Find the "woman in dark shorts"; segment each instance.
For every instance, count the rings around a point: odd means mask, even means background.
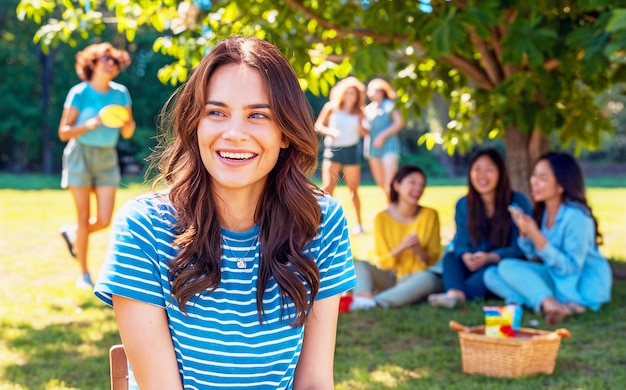
[[[355,210],[357,224],[352,229],[353,234],[359,234],[363,232],[358,191],[361,173],[360,166],[361,158],[358,146],[361,138],[367,134],[363,125],[364,119],[365,85],[353,77],[349,77],[337,83],[331,91],[329,100],[322,109],[315,124],[317,132],[324,136],[324,152],[322,166],[322,189],[332,196],[341,172],[348,187]]]

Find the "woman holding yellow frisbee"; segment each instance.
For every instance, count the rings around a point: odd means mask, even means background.
[[[124,138],[132,137],[135,130],[135,123],[132,116],[130,95],[126,87],[113,81],[120,71],[128,67],[131,62],[129,54],[124,50],[115,49],[110,43],[91,44],[76,55],[75,70],[81,82],[71,88],[66,98],[58,131],[60,140],[68,142],[64,150],[63,157],[62,187],[70,189],[76,207],[77,223],[63,226],[61,232],[70,252],[79,262],[82,272],[77,281],[77,287],[92,288],[93,284],[89,272],[87,259],[89,234],[107,227],[110,223],[114,206],[115,194],[120,181],[120,170],[116,147],[120,135]],[[96,205],[96,215],[92,217],[90,213],[91,193],[95,193]]]

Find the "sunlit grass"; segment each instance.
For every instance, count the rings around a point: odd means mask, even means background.
[[[74,283],[79,271],[57,232],[60,226],[73,220],[75,215],[70,193],[60,190],[19,190],[1,189],[0,194],[0,372],[0,389],[109,389],[108,348],[119,340],[112,310],[93,297],[90,292],[76,289]],[[460,369],[460,353],[456,334],[446,327],[450,318],[471,326],[481,322],[480,304],[470,305],[468,312],[438,310],[422,305],[399,309],[342,315],[339,324],[335,375],[337,389],[491,388],[577,388],[584,389],[607,388],[625,388],[626,340],[614,336],[626,333],[626,286],[624,280],[615,283],[613,302],[597,313],[591,313],[567,320],[565,325],[575,336],[563,342],[554,375],[515,381],[465,376]],[[605,236],[604,254],[626,261],[625,237],[626,188],[590,188],[589,196]],[[464,193],[464,186],[434,186],[427,189],[423,203],[439,210],[443,240],[450,240],[454,233],[453,217],[455,201]],[[372,244],[372,221],[375,214],[384,207],[384,196],[372,185],[360,189],[366,235],[351,237],[356,258],[367,258]],[[108,229],[91,236],[90,264],[94,277],[101,266],[110,233]],[[119,191],[116,206],[146,190],[145,186],[133,185]],[[353,210],[343,186],[338,188],[336,196],[344,205],[351,226],[354,222]],[[525,319],[541,317],[527,311]]]

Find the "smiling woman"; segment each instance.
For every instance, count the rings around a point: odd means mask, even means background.
[[[511,204],[519,206],[526,212],[530,212],[530,202],[523,194],[512,190],[507,169],[503,160],[498,151],[494,149],[484,149],[475,153],[471,160],[468,175],[468,193],[457,202],[455,212],[456,233],[453,242],[453,250],[445,254],[443,260],[443,275],[444,293],[429,295],[428,300],[431,305],[451,308],[470,300],[488,297],[491,293],[484,284],[483,279],[484,272],[505,257],[522,258],[523,254],[517,244],[518,228],[512,221],[508,209]]]
[[[356,285],[345,216],[339,204],[314,185],[309,178],[316,166],[317,142],[311,108],[287,59],[272,45],[259,39],[235,37],[220,41],[194,71],[171,107],[167,104],[162,114],[173,124],[173,141],[163,147],[163,154],[155,156],[160,170],[153,192],[127,203],[117,216],[110,250],[95,290],[98,297],[114,307],[121,336],[137,384],[142,388],[224,387],[266,389],[333,388],[333,363],[339,296]],[[165,182],[168,190],[156,193],[157,184]]]

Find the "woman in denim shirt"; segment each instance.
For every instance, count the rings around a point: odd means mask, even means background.
[[[501,261],[497,268],[490,269],[485,274],[485,282],[489,289],[505,299],[507,303],[521,304],[537,311],[543,310],[547,325],[560,323],[567,315],[584,312],[587,308],[597,311],[602,304],[610,301],[612,278],[610,266],[598,249],[601,239],[595,218],[586,200],[583,177],[580,168],[574,158],[568,154],[551,152],[541,157],[536,164],[530,181],[535,204],[532,217],[518,210],[512,210],[513,219],[520,230],[519,244],[528,258],[539,260],[535,262],[526,262],[510,259]]]
[[[517,244],[518,230],[507,210],[509,205],[514,204],[530,213],[531,204],[522,193],[511,190],[509,176],[502,157],[495,149],[485,149],[475,154],[470,163],[468,174],[468,195],[457,201],[455,214],[456,232],[453,242],[453,251],[447,252],[443,259],[443,281],[445,293],[429,295],[428,300],[431,305],[452,308],[466,301],[486,297],[489,292],[483,281],[483,273],[503,258],[517,257],[522,259],[523,255]]]

